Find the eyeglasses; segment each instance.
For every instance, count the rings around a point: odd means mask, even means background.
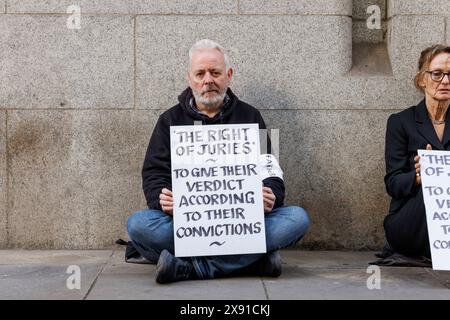
[[[450,71],[449,73],[445,73],[441,71],[427,71],[425,72],[430,73],[431,77],[432,80],[436,82],[441,82],[444,78],[444,76],[448,76],[449,82],[450,80]]]

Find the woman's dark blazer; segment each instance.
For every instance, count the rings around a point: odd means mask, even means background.
[[[387,192],[392,198],[389,213],[393,213],[398,212],[408,199],[415,196],[422,186],[414,186],[415,178],[415,166],[414,158],[417,154],[417,149],[425,149],[427,144],[431,145],[433,150],[450,150],[450,110],[447,112],[445,129],[442,142],[438,138],[427,112],[425,99],[417,105],[390,116],[387,123],[385,151],[386,173],[384,180]]]

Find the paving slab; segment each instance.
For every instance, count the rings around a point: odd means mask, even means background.
[[[430,274],[434,276],[437,280],[441,282],[441,284],[445,286],[450,289],[450,271],[439,271],[430,269],[426,269]]]
[[[301,268],[324,269],[350,269],[365,268],[368,266],[368,262],[378,259],[374,256],[375,252],[371,251],[307,251],[290,249],[288,250],[283,250],[281,254],[283,265]]]
[[[380,267],[379,272],[380,276],[379,289],[375,288],[373,278],[374,272],[367,269],[369,267],[368,262],[376,259],[373,252],[313,251],[296,251],[291,250],[282,252],[283,266],[283,273],[280,278],[274,279],[267,278],[263,280],[267,290],[268,298],[276,300],[281,299],[291,300],[302,299],[308,300],[313,299],[326,300],[330,299],[345,300],[367,300],[403,299],[407,300],[426,299],[446,300],[450,299],[450,292],[443,282],[443,277],[450,274],[441,274],[441,278],[432,275],[435,271],[423,268],[389,267]],[[373,289],[368,288],[368,281],[370,285]]]
[[[18,250],[0,250],[0,299],[15,300],[15,299],[32,300],[55,300],[53,299],[64,300],[83,299],[94,281],[111,254],[111,250],[105,251],[58,251],[38,250],[34,251]],[[68,266],[75,265],[80,268],[80,289],[68,289],[67,284],[68,278],[74,274],[71,270],[68,274]]]
[[[23,250],[17,249],[15,250],[0,250],[0,265],[23,265],[27,264],[60,265],[67,265],[79,263],[80,264],[103,264],[112,255],[112,250]]]
[[[378,271],[380,275],[380,288],[369,289],[367,283],[373,284],[373,272],[368,272],[368,262],[374,259],[373,252],[283,250],[281,254],[283,262],[283,273],[279,278],[243,277],[198,281],[186,281],[163,285],[155,283],[156,265],[129,264],[124,262],[124,250],[121,248],[114,251],[108,250],[0,250],[0,299],[79,299],[102,300],[106,299],[173,300],[307,300],[315,299],[322,300],[332,299],[336,300],[384,300],[388,299],[401,300],[431,299],[442,300],[450,300],[449,282],[450,278],[450,271],[437,271],[427,268],[381,267]],[[66,284],[69,275],[66,268],[70,265],[78,265],[81,270],[81,290],[68,290]]]
[[[264,282],[267,289],[269,299],[276,300],[280,299],[293,300],[299,299],[338,300],[384,300],[388,299],[401,300],[418,300],[427,299],[446,300],[450,299],[450,291],[436,279],[430,276],[428,272],[422,268],[380,267],[380,288],[368,289],[367,282],[373,274],[367,272],[366,268],[354,269],[301,268],[294,266],[285,266],[281,277],[277,279],[265,279]]]
[[[156,266],[154,265],[131,264],[125,263],[123,258],[124,252],[121,250],[115,252],[110,262],[104,269],[102,273],[97,280],[87,299],[93,300],[114,299],[128,299],[149,300],[153,299],[174,300],[184,299],[191,300],[249,300],[251,299],[262,300],[266,299],[264,288],[261,279],[256,277],[243,277],[211,280],[195,281],[186,281],[169,284],[161,285],[155,282]]]

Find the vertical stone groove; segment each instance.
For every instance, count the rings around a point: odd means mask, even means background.
[[[6,205],[5,203],[6,213],[6,248],[9,248],[11,240],[10,239],[10,221],[9,216],[10,212],[9,185],[9,177],[10,173],[9,166],[9,159],[10,155],[8,145],[9,147],[8,138],[8,110],[6,110],[5,113],[5,149],[6,153],[5,158],[6,165],[5,172],[5,182],[4,186],[5,190],[5,197]]]

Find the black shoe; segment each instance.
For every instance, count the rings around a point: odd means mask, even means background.
[[[278,250],[265,254],[258,262],[257,260],[257,273],[259,276],[268,277],[278,277],[281,275],[282,271],[282,262],[280,254]]]
[[[163,250],[160,255],[157,265],[156,270],[156,282],[163,284],[163,283],[167,283],[185,280],[196,279],[196,274],[195,270],[193,266],[189,261],[183,260],[174,256],[167,250]]]
[[[282,260],[278,250],[266,254],[261,258],[255,262],[250,265],[240,269],[234,271],[229,275],[234,276],[250,276],[273,277],[279,277],[281,274],[282,265],[281,267]]]

